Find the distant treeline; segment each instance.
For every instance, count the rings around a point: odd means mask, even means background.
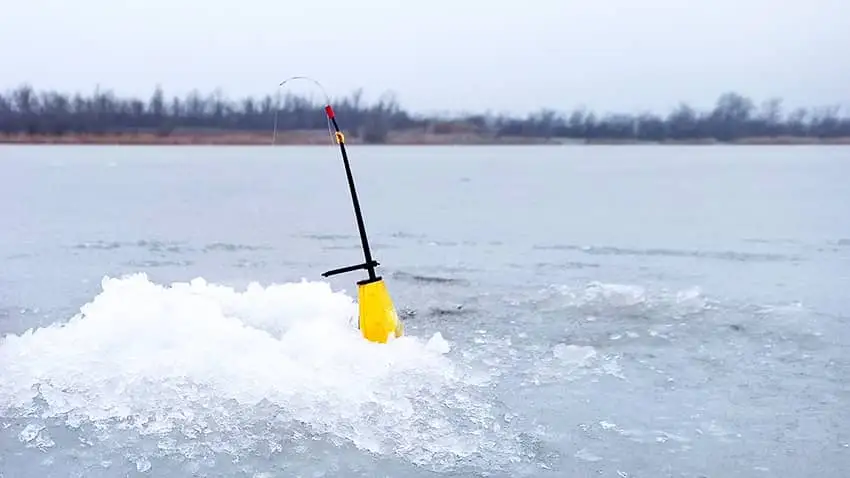
[[[783,112],[781,99],[770,99],[757,105],[753,100],[733,92],[722,94],[710,111],[698,111],[684,103],[665,116],[653,113],[602,115],[582,109],[563,114],[553,110],[544,110],[526,117],[481,114],[442,118],[417,115],[404,111],[392,95],[384,95],[373,103],[362,101],[362,89],[334,101],[334,107],[344,128],[351,134],[371,143],[382,143],[390,131],[417,129],[436,134],[469,133],[490,135],[597,140],[687,141],[698,140],[736,141],[745,138],[787,136],[817,138],[850,137],[850,116],[837,105]],[[29,84],[10,91],[0,94],[0,133],[38,135],[155,133],[164,136],[183,131],[212,131],[271,132],[278,110],[277,126],[279,130],[325,129],[328,125],[320,104],[292,94],[268,95],[259,98],[227,99],[218,91],[205,95],[196,91],[183,98],[167,96],[158,86],[149,99],[121,98],[110,91],[97,89],[90,95],[34,90]]]

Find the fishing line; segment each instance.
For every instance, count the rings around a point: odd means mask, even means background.
[[[278,125],[278,118],[280,107],[280,92],[286,83],[297,80],[304,80],[312,83],[318,87],[325,99],[325,104],[330,105],[331,101],[326,89],[324,87],[319,81],[307,76],[300,75],[290,77],[280,82],[277,97],[277,106],[275,110],[273,138],[273,144],[275,144],[276,140]],[[335,144],[335,137],[330,118],[326,118],[327,126],[331,143],[331,144]]]

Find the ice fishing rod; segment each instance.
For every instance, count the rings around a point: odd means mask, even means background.
[[[282,81],[279,85],[280,89],[288,82],[296,80],[305,80],[313,83],[320,89],[325,98],[325,105],[324,110],[329,123],[329,131],[333,127],[332,135],[339,147],[345,169],[347,180],[352,201],[364,256],[364,263],[338,268],[322,273],[322,277],[328,277],[357,270],[365,269],[368,273],[368,279],[357,283],[367,284],[381,279],[376,273],[375,269],[379,264],[372,256],[371,251],[366,233],[364,221],[345,145],[345,137],[339,127],[334,110],[331,105],[331,100],[324,87],[315,79],[305,76],[293,76]],[[277,130],[277,117],[279,108],[275,110],[275,138]]]
[[[368,271],[369,278],[357,282],[359,317],[358,326],[364,338],[372,342],[385,343],[392,337],[402,337],[404,328],[399,319],[392,300],[382,278],[376,274],[375,267],[380,264],[372,258],[359,201],[345,145],[345,137],[340,129],[329,97],[320,83],[312,78],[300,76],[285,79],[278,87],[283,87],[287,82],[299,79],[310,81],[320,88],[326,99],[324,110],[329,124],[329,131],[339,146],[346,174],[364,255],[364,263],[331,270],[323,273],[323,278],[347,272],[363,269]],[[277,128],[277,108],[275,114],[275,135]]]

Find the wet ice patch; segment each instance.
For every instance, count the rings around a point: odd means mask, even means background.
[[[559,343],[553,347],[552,352],[553,357],[562,363],[568,365],[572,365],[578,367],[584,366],[597,356],[597,351],[592,347],[588,346],[566,345],[568,344]]]
[[[715,306],[706,297],[699,287],[694,287],[671,291],[665,289],[651,290],[644,286],[627,284],[607,283],[593,281],[583,285],[553,285],[542,290],[535,295],[513,303],[518,306],[532,306],[540,312],[573,311],[580,313],[586,318],[591,317],[595,320],[603,320],[612,316],[629,318],[663,317],[680,320],[704,313]]]
[[[526,382],[535,385],[540,385],[559,382],[569,382],[582,379],[588,376],[609,376],[617,378],[623,378],[617,355],[600,354],[597,349],[591,346],[586,346],[563,343],[558,343],[535,360],[533,368],[528,370]]]
[[[576,294],[576,298],[580,298],[585,303],[595,303],[602,302],[609,305],[617,307],[627,307],[647,303],[647,295],[644,287],[634,285],[614,284],[607,284],[596,282],[592,282],[583,290],[581,295]]]

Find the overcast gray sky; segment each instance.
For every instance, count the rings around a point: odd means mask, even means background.
[[[416,111],[485,111],[523,113],[546,106],[565,111],[581,104],[598,112],[651,110],[665,114],[681,100],[708,109],[722,91],[735,90],[760,100],[781,95],[789,106],[840,103],[850,106],[850,0],[440,0],[418,1],[388,0],[3,0],[0,15],[0,86],[3,90],[29,81],[34,87],[91,92],[97,83],[120,94],[148,97],[158,82],[169,96],[198,88],[203,94],[219,87],[229,98],[277,92],[277,82],[296,73],[316,77],[335,96],[363,87],[367,101],[386,90],[393,90],[404,108]],[[306,83],[292,87],[295,93],[310,91]]]

